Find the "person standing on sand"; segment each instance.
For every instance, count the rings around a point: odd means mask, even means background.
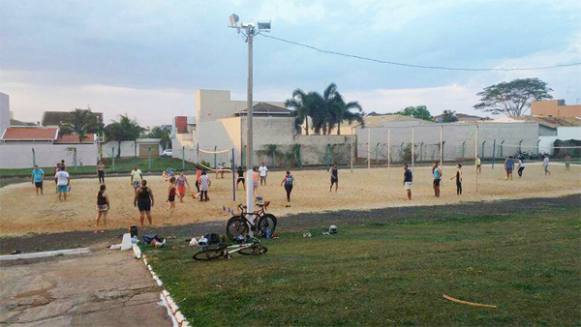
[[[61,168],[55,175],[55,180],[57,185],[58,195],[58,200],[60,201],[64,200],[65,202],[67,199],[67,193],[69,192],[70,182],[70,176],[63,166],[61,166]]]
[[[258,169],[259,170],[260,180],[260,185],[266,185],[267,179],[268,169],[264,162],[262,162]]]
[[[549,175],[550,177],[551,173],[549,170],[549,156],[547,155],[545,155],[543,161],[544,172],[545,176]]]
[[[154,205],[154,198],[153,194],[151,190],[147,185],[147,180],[141,180],[141,186],[136,189],[134,200],[134,206],[137,207],[140,213],[140,223],[143,228],[144,224],[144,219],[146,215],[150,226],[152,223],[151,209]]]
[[[133,170],[130,173],[130,179],[132,187],[136,190],[139,188],[140,188],[143,177],[142,171],[137,167],[139,166],[135,166]]]
[[[521,177],[522,179],[524,168],[525,170],[525,164],[522,156],[519,156],[518,161],[518,168],[517,173],[520,179]]]
[[[477,154],[475,161],[476,170],[477,174],[481,174],[481,160],[479,156]]]
[[[177,186],[177,193],[179,197],[181,203],[183,203],[183,199],[186,193],[186,184],[189,189],[189,184],[185,175],[183,171],[181,171],[179,175],[175,180],[176,188]]]
[[[168,200],[167,200],[169,204],[170,216],[172,215],[175,208],[176,187],[176,179],[173,175],[169,180],[168,196]]]
[[[432,168],[433,180],[433,184],[434,192],[435,196],[439,198],[440,196],[440,187],[442,175],[442,169],[441,169],[439,161],[436,161],[433,166]]]
[[[244,171],[242,166],[239,166],[237,170],[237,174],[238,176],[236,182],[236,189],[238,189],[239,182],[240,183],[242,183],[243,187],[244,191],[245,190],[245,186]]]
[[[512,156],[509,156],[505,161],[504,166],[506,174],[506,180],[512,180],[513,174],[514,165],[514,161]]]
[[[284,188],[286,192],[287,203],[286,207],[290,207],[291,197],[291,193],[293,188],[294,182],[294,178],[291,174],[290,171],[286,171],[286,174],[281,182],[281,186],[284,186]]]
[[[211,182],[209,176],[208,176],[206,171],[205,170],[201,173],[200,182],[200,201],[209,201],[208,193]]]
[[[335,163],[330,167],[329,171],[330,177],[330,185],[329,192],[331,192],[334,184],[335,186],[335,192],[339,191],[338,190],[338,171],[336,163]]]
[[[101,183],[99,191],[97,195],[97,208],[96,227],[98,230],[101,219],[103,220],[103,226],[107,226],[107,214],[110,208],[110,204],[109,199],[106,193],[106,185]]]
[[[43,194],[43,179],[45,174],[44,170],[40,169],[37,165],[34,165],[34,169],[32,171],[32,182],[35,186],[36,195],[39,195],[39,191],[42,196]]]
[[[408,164],[404,164],[404,177],[403,181],[404,189],[406,192],[408,200],[412,201],[412,189],[413,175],[411,170],[409,169]]]
[[[100,184],[104,184],[105,182],[105,165],[102,160],[99,160],[97,164],[97,169],[98,179]]]
[[[456,179],[457,196],[462,195],[462,182],[463,178],[462,169],[462,164],[458,164],[457,167],[457,171],[455,175],[456,176],[451,177],[450,180],[455,179]]]

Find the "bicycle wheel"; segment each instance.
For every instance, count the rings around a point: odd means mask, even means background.
[[[260,237],[264,237],[263,232],[266,228],[270,228],[271,234],[274,233],[277,225],[277,219],[274,215],[270,214],[264,214],[264,215],[260,217],[258,221],[256,234]]]
[[[243,255],[260,255],[264,254],[268,251],[267,247],[257,243],[258,244],[253,244],[252,246],[239,250],[238,252]]]
[[[246,223],[245,219],[244,219],[240,216],[233,216],[228,220],[226,230],[227,237],[231,240],[234,240],[234,238],[240,235],[244,236],[248,234],[248,226]]]
[[[224,252],[225,246],[219,246],[217,247],[207,247],[199,251],[193,255],[193,259],[195,260],[204,261],[208,261],[216,259],[220,257],[224,256]]]

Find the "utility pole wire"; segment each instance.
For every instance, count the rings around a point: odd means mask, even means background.
[[[543,66],[520,67],[504,68],[501,67],[497,68],[482,68],[460,67],[436,66],[411,64],[385,60],[361,56],[359,55],[350,54],[337,51],[324,49],[311,45],[299,42],[293,41],[267,34],[259,34],[263,37],[285,43],[310,49],[321,53],[334,55],[372,62],[410,68],[453,71],[470,71],[474,72],[487,71],[500,71],[504,72],[513,71],[522,71],[545,70],[577,66],[581,66],[581,62],[576,62],[565,64],[559,64]]]

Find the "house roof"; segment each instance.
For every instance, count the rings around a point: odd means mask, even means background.
[[[32,122],[24,122],[19,120],[11,119],[10,120],[10,126],[37,126],[37,124]]]
[[[58,128],[50,127],[8,127],[3,134],[1,139],[4,141],[53,141],[57,139],[58,133]]]
[[[80,138],[78,134],[74,133],[73,134],[61,135],[58,138],[55,143],[60,144],[91,144],[95,142],[95,135],[91,133],[86,135],[85,136],[81,141]]]
[[[292,111],[285,108],[268,103],[264,102],[258,102],[253,107],[253,115],[282,115],[286,116],[291,115]],[[246,115],[248,111],[247,107],[240,112],[240,115]]]
[[[43,114],[42,120],[41,122],[42,126],[59,126],[62,121],[68,120],[70,116],[75,112],[73,111],[45,111]],[[103,113],[93,112],[98,118],[101,123],[103,120]],[[90,111],[90,109],[78,109],[81,110],[86,110]]]
[[[387,122],[400,121],[412,121],[431,124],[432,122],[416,118],[409,116],[397,114],[376,114],[372,116],[368,116],[364,117],[365,127],[377,127],[381,125],[381,123]]]
[[[571,118],[565,118],[546,116],[526,116],[523,120],[537,122],[542,125],[552,128],[561,127],[572,127],[581,126],[581,119]]]

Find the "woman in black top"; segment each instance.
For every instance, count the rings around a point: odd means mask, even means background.
[[[236,184],[236,188],[238,188],[239,183],[243,183],[242,184],[245,191],[245,186],[244,171],[242,166],[239,166],[237,170],[238,177],[237,178]]]
[[[333,185],[335,185],[335,192],[337,192],[338,188],[338,172],[337,165],[335,164],[333,164],[329,171],[330,175],[330,185],[329,192],[333,191],[332,190]]]
[[[110,205],[108,197],[106,194],[106,188],[105,184],[101,184],[100,189],[97,195],[97,211],[96,224],[98,228],[101,218],[103,219],[103,225],[106,226],[106,221],[108,210],[110,209]]]
[[[151,190],[147,185],[147,181],[142,179],[141,185],[137,190],[135,194],[134,202],[134,206],[138,207],[140,214],[140,222],[142,227],[144,224],[144,219],[146,215],[150,226],[152,223],[151,208],[154,204],[154,198],[153,194]]]
[[[454,179],[454,178],[456,179],[457,195],[461,195],[462,193],[462,181],[463,177],[462,170],[462,164],[458,164],[458,168],[455,176],[453,176],[450,180]]]

